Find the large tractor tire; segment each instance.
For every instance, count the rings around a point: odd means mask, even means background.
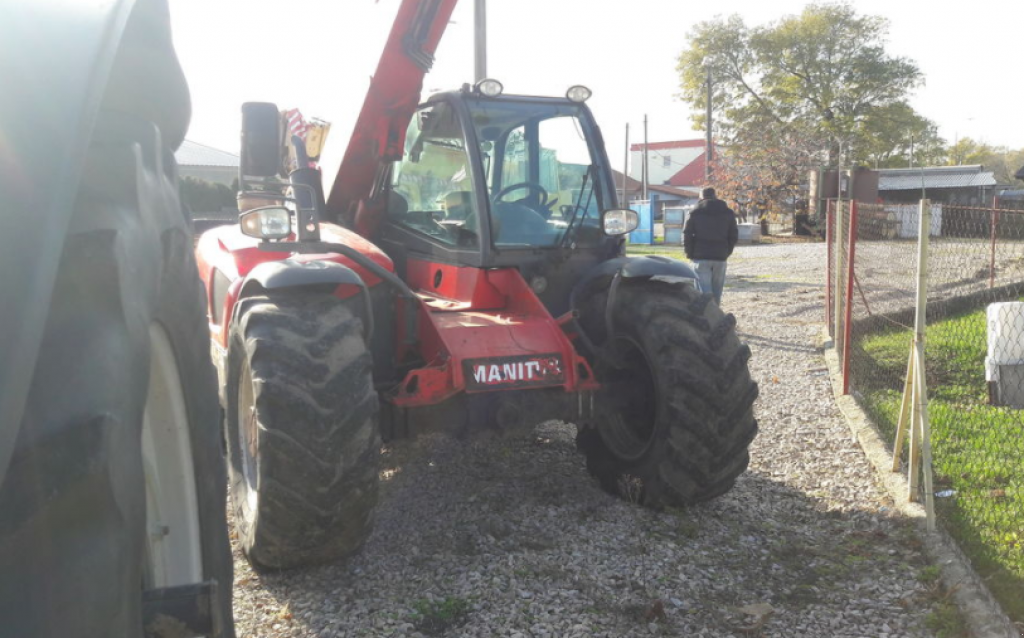
[[[329,294],[299,289],[243,299],[236,310],[229,347],[227,437],[230,466],[230,488],[238,537],[247,556],[257,568],[280,569],[321,563],[346,556],[359,548],[371,531],[377,500],[381,442],[378,423],[379,405],[372,377],[372,359],[365,342],[362,321],[352,309],[353,302],[341,300]]]
[[[748,446],[758,431],[752,408],[758,390],[747,369],[750,349],[737,340],[733,315],[724,315],[708,295],[702,295],[692,286],[646,282],[621,286],[614,312],[614,335],[604,343],[605,355],[595,371],[604,388],[598,398],[595,425],[579,431],[577,445],[586,455],[588,468],[605,490],[650,507],[682,506],[708,500],[728,491],[749,463]]]
[[[191,234],[178,198],[176,169],[158,129],[149,122],[121,113],[99,126],[84,172],[60,263],[21,427],[0,493],[0,636],[162,637],[167,627],[207,627],[200,631],[220,637],[234,636],[231,615],[233,572],[224,505],[226,483],[215,378],[208,347],[204,296],[193,255]],[[168,588],[191,588],[194,595],[190,618],[205,617],[203,626],[167,614],[147,618],[148,601],[167,598]],[[200,583],[215,584],[203,592]]]

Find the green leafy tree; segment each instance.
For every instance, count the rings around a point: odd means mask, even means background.
[[[912,166],[934,166],[944,163],[947,151],[944,141],[938,134],[936,125],[916,112],[904,102],[896,102],[876,109],[864,122],[857,157],[870,167],[885,168],[900,168]]]
[[[1013,150],[1005,146],[994,146],[965,137],[959,139],[948,148],[947,165],[981,165],[992,171],[997,183],[1019,188],[1023,186],[1021,180],[1017,180],[1014,175],[1024,164],[1024,149]]]
[[[236,207],[236,198],[237,188],[231,188],[223,184],[211,182],[203,179],[190,176],[186,176],[181,179],[180,187],[182,198],[192,212],[217,212],[226,207],[231,208]]]
[[[786,17],[762,27],[748,27],[739,15],[700,23],[692,30],[690,47],[681,53],[678,63],[683,98],[702,113],[693,118],[696,128],[703,128],[707,72],[712,77],[715,136],[736,151],[749,152],[754,146],[788,148],[799,139],[799,146],[820,149],[818,163],[834,164],[838,152],[864,164],[875,158],[898,164],[900,155],[908,153],[910,136],[896,124],[913,116],[912,127],[920,132],[927,148],[937,140],[932,124],[915,113],[905,100],[908,93],[922,82],[921,72],[910,59],[886,54],[887,21],[880,17],[860,15],[847,3],[809,4],[800,15]],[[807,166],[800,166],[797,171],[802,175]]]
[[[1024,149],[1013,150],[1006,147],[997,147],[992,150],[992,154],[985,160],[984,165],[993,171],[997,182],[1001,184],[1006,184],[1016,189],[1024,188],[1024,181],[1016,178],[1014,174],[1024,166]]]

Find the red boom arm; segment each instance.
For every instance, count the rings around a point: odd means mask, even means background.
[[[430,69],[435,51],[458,0],[403,0],[400,7],[365,100],[327,202],[327,213],[365,236],[372,234],[384,212],[383,189],[389,163],[402,157],[406,127],[419,102],[424,76]]]

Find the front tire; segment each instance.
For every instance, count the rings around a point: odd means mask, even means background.
[[[348,302],[327,294],[298,290],[242,299],[236,312],[229,349],[227,438],[230,466],[230,488],[238,536],[244,552],[255,567],[278,569],[318,564],[346,556],[357,550],[371,532],[377,498],[380,445],[378,398],[372,380],[372,359],[365,342],[362,323]]]
[[[616,333],[603,345],[610,363],[599,363],[595,372],[605,388],[600,394],[595,425],[580,431],[577,437],[578,448],[586,454],[588,468],[605,490],[650,507],[681,506],[708,500],[728,491],[749,463],[748,446],[758,431],[751,407],[758,392],[746,366],[751,351],[737,339],[733,315],[724,315],[707,295],[702,295],[693,287],[644,282],[622,286],[614,312]]]

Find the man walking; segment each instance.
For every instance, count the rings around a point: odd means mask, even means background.
[[[687,257],[694,262],[702,292],[712,293],[716,302],[720,305],[726,273],[726,261],[733,251],[738,238],[738,231],[735,213],[721,200],[717,198],[714,188],[704,188],[701,193],[701,200],[689,215],[684,228],[684,250]]]

